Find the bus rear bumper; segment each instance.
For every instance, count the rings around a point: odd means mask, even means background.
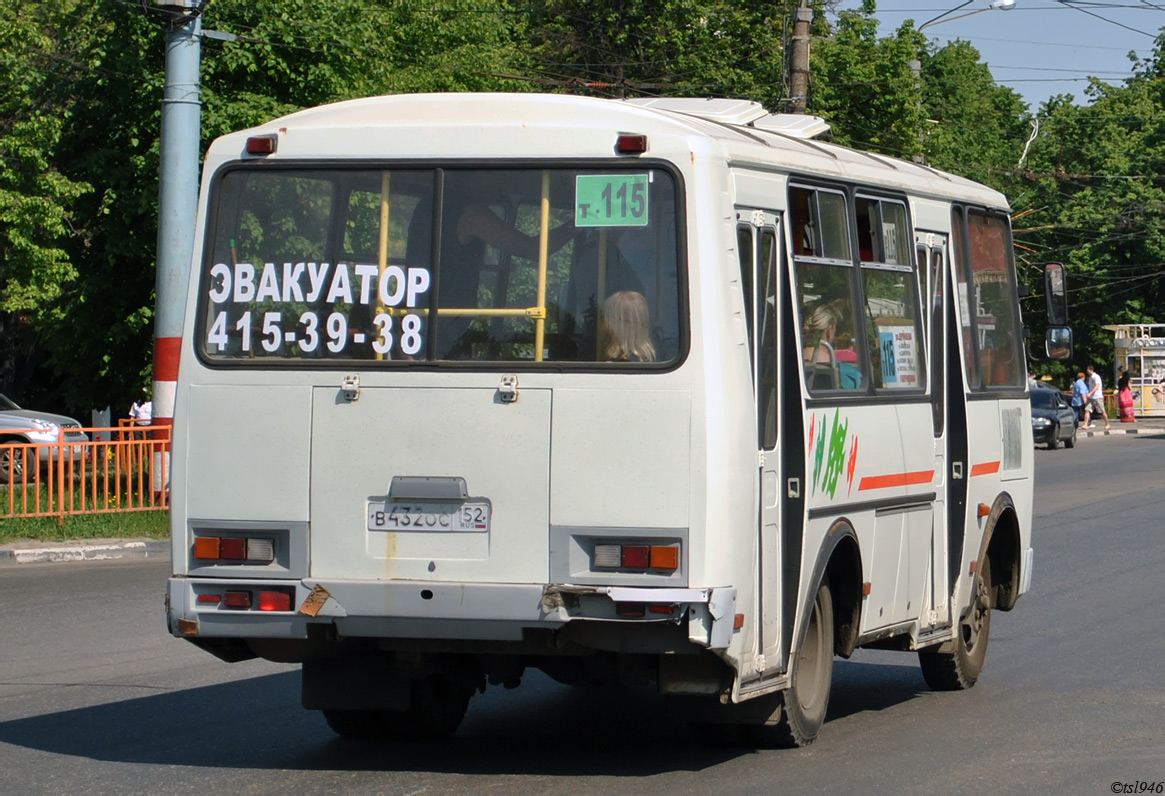
[[[418,582],[283,580],[171,577],[167,589],[168,626],[177,637],[307,639],[310,625],[331,625],[340,636],[352,638],[394,638],[493,641],[521,641],[529,629],[558,629],[570,622],[592,620],[678,624],[687,619],[694,643],[715,649],[727,648],[734,631],[735,588],[696,588]]]

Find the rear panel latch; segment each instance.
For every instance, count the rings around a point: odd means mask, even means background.
[[[517,401],[519,396],[518,391],[518,377],[514,374],[504,374],[501,378],[498,390],[501,403],[513,403]]]
[[[351,375],[346,375],[343,379],[341,386],[341,392],[344,399],[348,402],[354,402],[358,400],[360,396],[360,381],[358,373]]]

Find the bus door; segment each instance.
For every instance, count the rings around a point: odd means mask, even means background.
[[[931,538],[929,607],[922,617],[924,626],[929,623],[931,627],[944,626],[950,623],[950,585],[948,577],[948,518],[947,508],[948,468],[947,387],[949,383],[962,384],[958,372],[950,375],[947,371],[950,360],[945,347],[948,316],[951,312],[946,279],[947,239],[945,235],[928,232],[915,232],[919,268],[926,280],[928,353],[934,438],[935,500]]]
[[[778,241],[779,217],[774,213],[761,210],[738,210],[738,244],[752,367],[757,428],[757,561],[756,578],[757,614],[759,618],[755,668],[761,676],[774,674],[782,669],[781,626],[782,595],[780,590],[782,561],[779,513],[781,476],[777,451],[777,409],[780,399],[777,360],[777,285]]]

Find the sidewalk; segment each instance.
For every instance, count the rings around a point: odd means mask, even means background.
[[[53,542],[23,541],[0,545],[0,569],[8,566],[37,563],[91,561],[169,557],[170,543],[168,539],[86,539]]]
[[[1110,429],[1106,431],[1103,420],[1093,419],[1092,428],[1086,429],[1083,425],[1078,426],[1077,435],[1078,439],[1116,435],[1141,434],[1165,434],[1165,417],[1150,417],[1146,418],[1139,418],[1136,422],[1124,423],[1117,420],[1110,420]]]

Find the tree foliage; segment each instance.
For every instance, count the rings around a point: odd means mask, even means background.
[[[57,166],[58,147],[66,122],[56,100],[63,89],[56,66],[65,55],[61,30],[67,29],[70,7],[50,8],[5,3],[0,6],[0,388],[25,388],[29,371],[16,366],[20,350],[26,357],[42,357],[41,327],[62,313],[62,297],[77,275],[77,268],[64,247],[72,228],[76,201],[88,188],[84,181],[71,179]]]
[[[725,96],[755,99],[775,108],[787,95],[784,77],[784,37],[790,6],[782,2],[736,2],[732,0],[551,0],[541,5],[533,4],[530,26],[533,60],[538,84],[606,95],[662,94],[692,96]]]
[[[1015,170],[1014,202],[1024,215],[1016,220],[1015,240],[1029,253],[1028,261],[1062,261],[1069,267],[1071,320],[1080,352],[1080,361],[1111,362],[1114,337],[1101,327],[1111,324],[1165,322],[1165,287],[1158,276],[1165,267],[1165,83],[1164,39],[1159,39],[1153,57],[1137,64],[1132,78],[1120,87],[1094,81],[1088,90],[1089,105],[1076,105],[1066,97],[1052,98],[1041,110],[1040,133],[1021,169]]]

